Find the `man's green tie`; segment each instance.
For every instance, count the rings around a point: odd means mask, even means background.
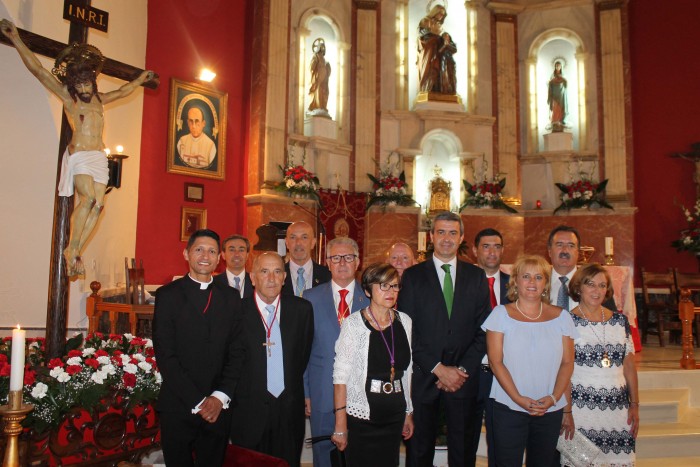
[[[445,275],[443,285],[443,293],[448,313],[448,317],[451,317],[452,308],[454,295],[453,288],[452,276],[450,270],[451,266],[448,264],[444,264],[440,267],[445,271]]]

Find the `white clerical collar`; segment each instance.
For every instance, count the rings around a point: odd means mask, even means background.
[[[188,273],[188,277],[193,281],[199,284],[200,286],[200,290],[206,290],[208,287],[213,281],[213,277],[211,275],[208,282],[204,282],[194,279],[191,274]]]

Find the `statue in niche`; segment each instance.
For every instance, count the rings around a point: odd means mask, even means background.
[[[435,213],[443,211],[450,211],[451,182],[446,181],[441,176],[442,170],[443,169],[436,165],[433,169],[435,176],[430,183],[430,202],[429,209],[430,213]]]
[[[311,76],[311,84],[309,94],[314,97],[308,108],[309,113],[316,115],[326,116],[330,118],[327,109],[327,105],[329,94],[329,79],[331,72],[331,66],[325,59],[326,48],[324,38],[318,38],[313,42],[312,49],[314,53],[310,66]]]
[[[547,100],[550,111],[550,120],[552,132],[562,132],[566,127],[565,120],[568,113],[567,92],[567,80],[563,76],[561,60],[556,60],[553,73],[548,84],[548,96]]]
[[[428,13],[420,22],[418,28],[418,55],[417,62],[419,77],[419,91],[424,92],[433,92],[452,95],[456,93],[456,68],[453,56],[458,50],[449,33],[442,32],[442,26],[447,15],[446,9],[444,5],[439,4],[432,7]]]

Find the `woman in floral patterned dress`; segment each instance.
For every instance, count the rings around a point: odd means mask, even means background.
[[[635,465],[635,441],[639,426],[639,400],[637,375],[634,358],[634,350],[627,318],[622,314],[604,308],[601,304],[612,296],[611,280],[607,271],[599,264],[589,264],[577,270],[570,283],[570,295],[580,304],[570,312],[580,336],[575,341],[575,367],[571,382],[570,403],[564,410],[562,431],[568,438],[572,437],[575,429],[595,443],[601,451],[593,465],[616,467]],[[562,465],[567,465],[562,455]]]

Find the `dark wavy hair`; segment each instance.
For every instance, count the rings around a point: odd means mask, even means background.
[[[72,99],[77,103],[78,95],[77,86],[82,83],[91,83],[93,88],[93,93],[101,103],[101,99],[97,90],[96,75],[94,70],[89,67],[76,65],[68,68],[65,79],[65,83],[68,91]]]

